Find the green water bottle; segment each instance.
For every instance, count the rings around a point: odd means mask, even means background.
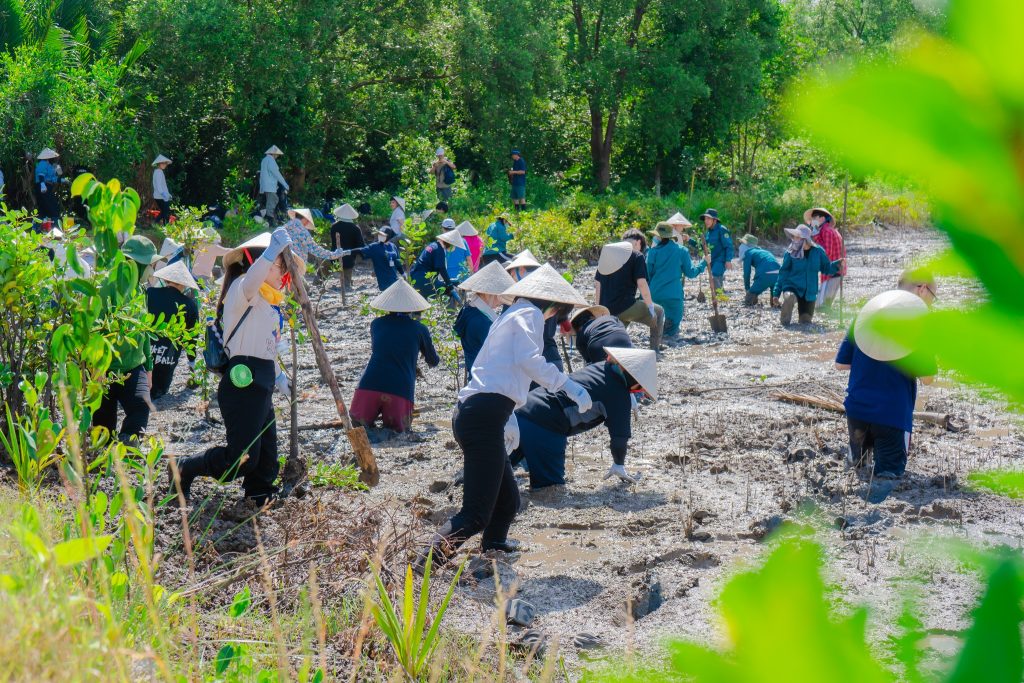
[[[233,385],[239,388],[244,388],[250,385],[253,380],[252,374],[250,368],[244,364],[239,364],[232,367],[229,374],[230,379]]]

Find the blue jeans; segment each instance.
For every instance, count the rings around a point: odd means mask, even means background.
[[[848,417],[850,459],[857,463],[865,460],[867,451],[873,451],[875,474],[888,473],[900,476],[906,469],[909,434],[900,428],[868,422]]]
[[[538,489],[550,486],[565,484],[565,456],[567,445],[567,437],[540,426],[524,417],[517,415],[520,432],[520,446],[513,455],[513,460],[524,456],[528,464],[531,489]]]

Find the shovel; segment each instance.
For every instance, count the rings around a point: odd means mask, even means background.
[[[714,287],[714,283],[710,272],[710,268],[706,269],[709,283],[709,287],[713,310],[713,315],[709,317],[709,322],[714,333],[727,333],[727,324],[725,315],[719,313],[717,292]],[[701,239],[705,256],[709,258],[709,250],[706,242],[706,238],[703,231],[701,231]]]

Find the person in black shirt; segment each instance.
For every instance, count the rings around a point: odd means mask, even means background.
[[[198,324],[198,307],[195,300],[185,294],[185,290],[199,290],[198,285],[183,261],[178,261],[155,272],[154,276],[164,283],[164,287],[150,287],[146,290],[147,308],[149,313],[167,320],[176,315],[183,315],[186,327],[193,328]],[[155,401],[168,393],[182,350],[167,338],[158,338],[152,344],[154,364],[150,380],[150,398]]]
[[[625,327],[619,319],[609,313],[606,307],[598,305],[579,310],[569,320],[576,337],[576,347],[587,364],[603,362],[607,356],[605,349],[609,347],[632,348],[632,341]]]
[[[354,222],[359,215],[353,207],[346,203],[334,210],[333,215],[336,220],[332,225],[330,231],[331,243],[328,248],[333,249],[340,248],[349,252],[366,246],[360,229]],[[352,291],[352,277],[355,260],[355,255],[349,254],[342,257],[343,279],[344,286],[347,291]]]
[[[627,326],[632,322],[639,322],[650,327],[650,349],[659,351],[664,322],[664,309],[653,301],[648,283],[646,263],[642,251],[646,241],[638,229],[625,233],[624,241],[605,245],[602,249],[597,269],[595,291],[597,303],[606,307]],[[640,298],[636,298],[639,290]]]

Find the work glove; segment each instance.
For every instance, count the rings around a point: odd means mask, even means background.
[[[638,402],[634,394],[630,393],[631,410],[634,414],[638,412],[640,404]]]
[[[352,250],[339,249],[337,252],[335,252],[338,256],[343,257],[351,255],[352,251]]]
[[[337,249],[332,252],[332,256],[336,259],[344,257],[349,254],[343,249]]]
[[[283,372],[279,372],[275,380],[275,390],[282,395],[290,399],[291,397],[291,386],[287,375]]]
[[[655,308],[654,304],[650,304],[652,305],[648,305],[648,310],[652,319],[657,317]]]
[[[265,249],[263,257],[273,262],[282,253],[284,249],[292,244],[292,240],[286,228],[280,227],[273,231],[269,246]]]
[[[613,464],[605,475],[602,480],[606,480],[614,476],[619,478],[621,481],[633,484],[638,483],[642,477],[639,473],[631,476],[625,469],[624,465]]]
[[[48,188],[45,182],[42,182],[40,188],[40,192],[42,193],[46,193]]]
[[[567,379],[561,388],[578,407],[581,413],[587,413],[592,407],[593,403],[589,394],[586,389],[572,379]]]
[[[520,441],[520,431],[517,419],[514,412],[504,426],[504,445],[507,454],[511,454],[515,449],[519,447]]]

